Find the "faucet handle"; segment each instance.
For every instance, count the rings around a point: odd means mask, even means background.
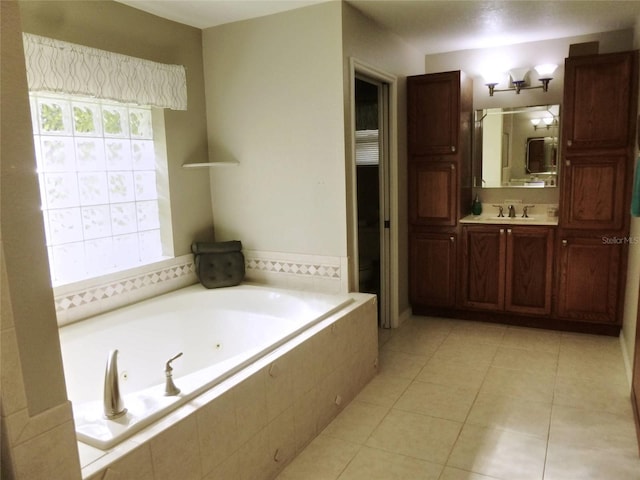
[[[535,205],[526,205],[523,207],[523,211],[522,218],[528,218],[528,210],[535,207]]]
[[[165,371],[166,372],[170,372],[173,370],[171,366],[171,363],[175,360],[183,355],[183,352],[178,353],[178,354],[171,358],[166,362]]]
[[[498,208],[499,214],[498,212],[498,217],[504,217],[504,207],[501,205],[495,205],[495,204],[491,206]]]

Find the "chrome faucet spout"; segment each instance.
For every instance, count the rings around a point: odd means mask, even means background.
[[[515,218],[516,216],[515,208],[513,205],[509,205],[508,208],[508,214],[509,218]]]
[[[108,358],[105,371],[104,382],[103,400],[104,414],[105,418],[112,420],[121,417],[127,412],[120,394],[119,385],[119,378],[117,364],[117,360],[118,350],[116,349],[109,352]]]

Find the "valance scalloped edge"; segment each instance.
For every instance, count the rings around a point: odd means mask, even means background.
[[[179,110],[187,110],[186,72],[184,66],[164,64],[31,34],[23,33],[23,39],[29,91],[62,93],[85,96],[127,103]]]

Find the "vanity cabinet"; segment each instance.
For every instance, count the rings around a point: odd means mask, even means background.
[[[412,264],[410,282],[412,303],[420,305],[427,305],[435,307],[454,307],[456,299],[457,245],[457,235],[453,233],[416,233],[411,236],[410,242],[411,248],[410,255]]]
[[[484,225],[463,227],[463,247],[461,278],[462,306],[468,308],[510,312],[531,315],[548,315],[551,311],[554,229],[540,226]]]
[[[458,221],[463,214],[467,214],[471,204],[471,162],[470,157],[472,114],[472,80],[459,71],[407,77],[408,163],[409,251],[409,274],[411,303],[415,311],[427,308],[452,309],[456,303],[458,241],[460,229]]]
[[[618,322],[618,303],[621,278],[621,261],[623,253],[623,243],[616,243],[616,237],[564,235],[560,237],[559,256],[558,315],[564,319],[613,324]]]

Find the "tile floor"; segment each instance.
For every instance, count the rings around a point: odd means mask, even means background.
[[[380,331],[380,372],[365,388],[276,479],[281,480],[615,480],[640,480],[640,461],[619,338],[594,336],[444,319],[413,317],[401,329]]]

